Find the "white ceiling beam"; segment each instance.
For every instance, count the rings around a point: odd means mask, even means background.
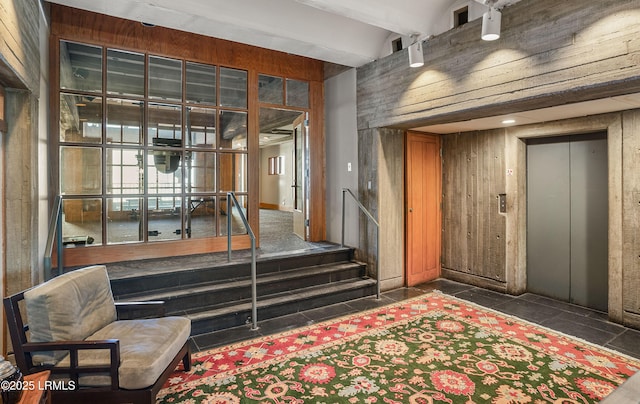
[[[51,0],[51,2],[95,12],[219,38],[304,56],[353,67],[357,67],[376,59],[388,34],[386,30],[344,17],[335,15],[288,0],[253,1],[247,0],[183,0],[179,1],[169,0]]]
[[[415,34],[424,34],[428,28],[427,23],[429,10],[434,8],[430,1],[420,0],[369,0],[365,1],[361,0],[294,0],[300,3],[338,15],[344,16],[357,21],[376,26],[395,33],[408,36]]]

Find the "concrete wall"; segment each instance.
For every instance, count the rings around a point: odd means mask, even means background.
[[[41,257],[44,242],[40,223],[47,216],[45,207],[47,203],[46,144],[47,136],[46,125],[40,127],[47,119],[47,95],[48,72],[46,51],[48,47],[48,29],[46,8],[37,0],[0,0],[0,84],[6,88],[6,118],[8,130],[2,137],[2,153],[4,157],[2,172],[2,242],[1,258],[2,272],[0,293],[3,297],[34,285],[42,279]],[[7,350],[3,327],[0,335],[4,354]]]
[[[327,240],[339,244],[341,239],[342,188],[351,189],[357,196],[359,187],[358,183],[359,171],[358,144],[356,122],[356,72],[354,68],[325,81],[326,166],[327,230]],[[346,203],[345,216],[345,244],[351,246],[358,246],[359,234],[359,220],[360,214],[354,202],[349,198]],[[351,163],[351,172],[347,169]]]
[[[398,131],[425,125],[459,121],[613,96],[640,92],[640,34],[640,0],[606,0],[595,2],[558,2],[550,0],[524,0],[503,10],[502,35],[499,41],[487,43],[480,40],[481,21],[475,21],[425,42],[425,67],[417,69],[409,68],[406,52],[400,52],[357,69],[359,156],[367,156],[360,168],[361,185],[370,178],[380,179],[385,171],[403,161],[403,149],[390,147],[381,155],[375,146],[388,127]],[[468,134],[453,135],[445,145],[444,156],[468,151],[469,147],[457,147],[455,141],[467,136],[480,136],[471,146],[476,157],[483,154],[497,158],[500,167],[491,173],[505,188],[509,213],[499,227],[505,231],[497,254],[493,249],[462,249],[459,253],[473,259],[475,267],[464,271],[447,271],[446,275],[472,283],[516,293],[526,291],[526,176],[526,156],[523,139],[539,136],[552,136],[606,130],[609,135],[609,315],[612,320],[640,326],[640,238],[640,223],[638,149],[638,112],[629,112]],[[403,209],[387,209],[397,198],[397,194],[381,188],[367,193],[366,203],[382,217],[395,223],[403,223]],[[494,201],[497,190],[476,188],[463,209],[483,208],[483,201]],[[404,253],[404,245],[390,250],[392,265],[382,263],[382,279],[392,279]],[[467,236],[479,241],[483,236],[484,226],[468,227]],[[451,257],[455,249],[453,237],[443,249]],[[367,234],[361,244],[366,251],[374,236]],[[463,175],[450,166],[445,176]],[[400,231],[398,226],[392,225],[381,233]],[[444,205],[455,203],[445,195]],[[402,136],[396,134],[396,142],[401,143]],[[448,219],[456,219],[453,210]],[[479,178],[485,171],[475,171]]]

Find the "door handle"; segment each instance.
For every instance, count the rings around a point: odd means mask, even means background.
[[[409,212],[412,213],[413,211],[413,209],[411,208],[409,208]]]

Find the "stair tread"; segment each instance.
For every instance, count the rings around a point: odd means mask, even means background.
[[[184,285],[177,286],[170,288],[160,289],[132,294],[118,296],[117,301],[125,302],[139,300],[165,300],[179,296],[192,295],[198,293],[203,293],[247,286],[251,284],[250,276],[240,278],[230,279],[197,284],[192,286]],[[348,269],[362,267],[364,264],[354,261],[346,262],[332,263],[268,273],[262,275],[258,275],[257,284],[268,284],[283,279],[297,279],[316,274],[323,274],[342,271]]]
[[[335,282],[330,285],[322,285],[298,289],[294,292],[279,293],[275,295],[267,295],[258,300],[257,304],[258,308],[267,307],[271,305],[282,304],[289,302],[295,299],[307,299],[311,297],[324,295],[341,291],[361,288],[373,285],[376,281],[370,278],[358,278],[360,279]],[[251,310],[251,301],[247,300],[222,307],[212,308],[182,315],[194,321],[206,319],[230,313],[245,311]]]

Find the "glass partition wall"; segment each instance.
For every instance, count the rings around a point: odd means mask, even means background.
[[[226,192],[235,191],[244,208],[248,202],[248,71],[66,41],[61,41],[59,74],[59,187],[63,200],[63,237],[66,245],[105,245],[226,236]],[[243,226],[234,226],[233,233],[245,234]]]

